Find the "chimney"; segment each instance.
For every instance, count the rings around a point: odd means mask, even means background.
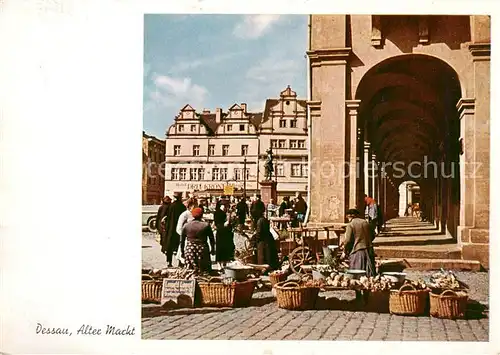
[[[221,123],[222,113],[222,109],[220,108],[216,108],[216,123]]]
[[[241,103],[241,105],[240,105],[243,110],[243,111],[246,115],[247,111],[247,104],[245,103]]]
[[[210,110],[208,109],[203,109],[203,114],[210,114]]]

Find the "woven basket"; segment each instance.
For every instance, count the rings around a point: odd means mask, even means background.
[[[280,308],[292,310],[307,310],[314,309],[318,295],[320,290],[319,287],[314,287],[302,286],[295,282],[288,281],[278,283],[272,288],[275,290],[278,306]]]
[[[390,291],[388,290],[386,291],[368,291],[368,295],[367,295],[365,307],[365,311],[370,312],[385,313],[389,313],[389,303]]]
[[[429,296],[429,289],[421,290],[416,290],[414,286],[410,284],[402,285],[399,290],[391,290],[389,300],[389,309],[391,314],[408,315],[425,315]]]
[[[161,303],[161,296],[163,281],[162,279],[154,279],[149,275],[142,275],[142,302],[147,303],[151,302],[152,303]]]
[[[289,276],[289,272],[287,271],[285,272],[274,272],[269,274],[269,278],[271,285],[272,286],[273,286],[280,282],[286,281],[287,277]]]
[[[249,306],[256,284],[255,280],[251,280],[240,282],[234,282],[230,284],[226,284],[219,282],[219,278],[215,283],[211,277],[207,282],[201,281],[197,283],[199,291],[201,305],[204,306],[227,307],[238,307]]]
[[[457,295],[457,293],[451,290],[446,290],[439,294],[433,293],[436,291],[430,292],[430,312],[431,316],[439,318],[445,318],[449,319],[464,318],[466,312],[468,300],[468,295],[466,294],[463,296]]]

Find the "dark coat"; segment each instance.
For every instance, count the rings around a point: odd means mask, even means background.
[[[214,222],[215,226],[224,225],[227,219],[227,216],[225,212],[219,209],[217,209],[214,213]]]
[[[280,203],[279,211],[279,215],[280,217],[284,215],[285,214],[285,210],[289,208],[288,203],[286,201],[282,201],[281,205]]]
[[[295,203],[294,210],[297,213],[305,214],[307,210],[307,204],[303,198],[301,198]]]
[[[162,250],[163,253],[171,253],[176,252],[180,242],[180,237],[176,231],[177,223],[181,214],[187,210],[185,206],[181,201],[177,200],[172,202],[168,208],[166,221],[165,222],[165,232],[162,236],[161,240]]]
[[[276,247],[276,243],[270,231],[270,224],[269,220],[264,217],[258,219],[256,226],[256,233],[254,237],[257,251],[257,264],[268,264],[274,270],[279,269],[278,251]]]
[[[237,203],[236,207],[237,211],[237,215],[241,218],[242,217],[246,217],[248,214],[248,207],[245,201],[241,200],[241,201]]]
[[[156,228],[160,233],[161,235],[161,228],[160,230],[161,221],[166,214],[167,214],[170,203],[161,203],[163,204],[159,207],[156,218]]]

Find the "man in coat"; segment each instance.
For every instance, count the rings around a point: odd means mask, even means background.
[[[156,228],[157,232],[161,235],[163,230],[163,226],[161,224],[162,219],[166,216],[168,209],[168,208],[171,203],[171,199],[168,195],[163,198],[162,204],[159,208],[157,213],[156,220]]]
[[[375,263],[375,255],[372,243],[374,231],[366,220],[361,218],[359,210],[351,209],[347,213],[347,217],[349,222],[346,228],[345,237],[343,243],[345,256],[349,256],[349,265],[350,269],[365,270],[368,277],[375,276],[376,272]]]
[[[244,197],[242,197],[237,204],[236,207],[238,219],[238,222],[242,228],[245,226],[245,222],[248,214],[248,207],[247,205]]]
[[[260,195],[256,195],[256,199],[252,204],[250,212],[251,214],[254,225],[255,227],[259,218],[261,218],[264,213],[266,209],[264,202],[261,199],[261,195],[259,194]]]
[[[182,202],[182,195],[177,193],[174,197],[174,200],[169,207],[167,212],[165,224],[165,232],[162,236],[161,243],[162,247],[162,251],[166,256],[168,267],[172,267],[172,263],[173,255],[177,253],[180,241],[180,236],[176,230],[178,221],[181,214],[186,210],[186,206]]]

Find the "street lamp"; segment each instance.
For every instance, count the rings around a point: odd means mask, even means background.
[[[243,195],[244,199],[246,200],[246,169],[247,159],[245,156],[244,160],[243,177],[243,184],[244,182],[243,190],[244,188]]]

